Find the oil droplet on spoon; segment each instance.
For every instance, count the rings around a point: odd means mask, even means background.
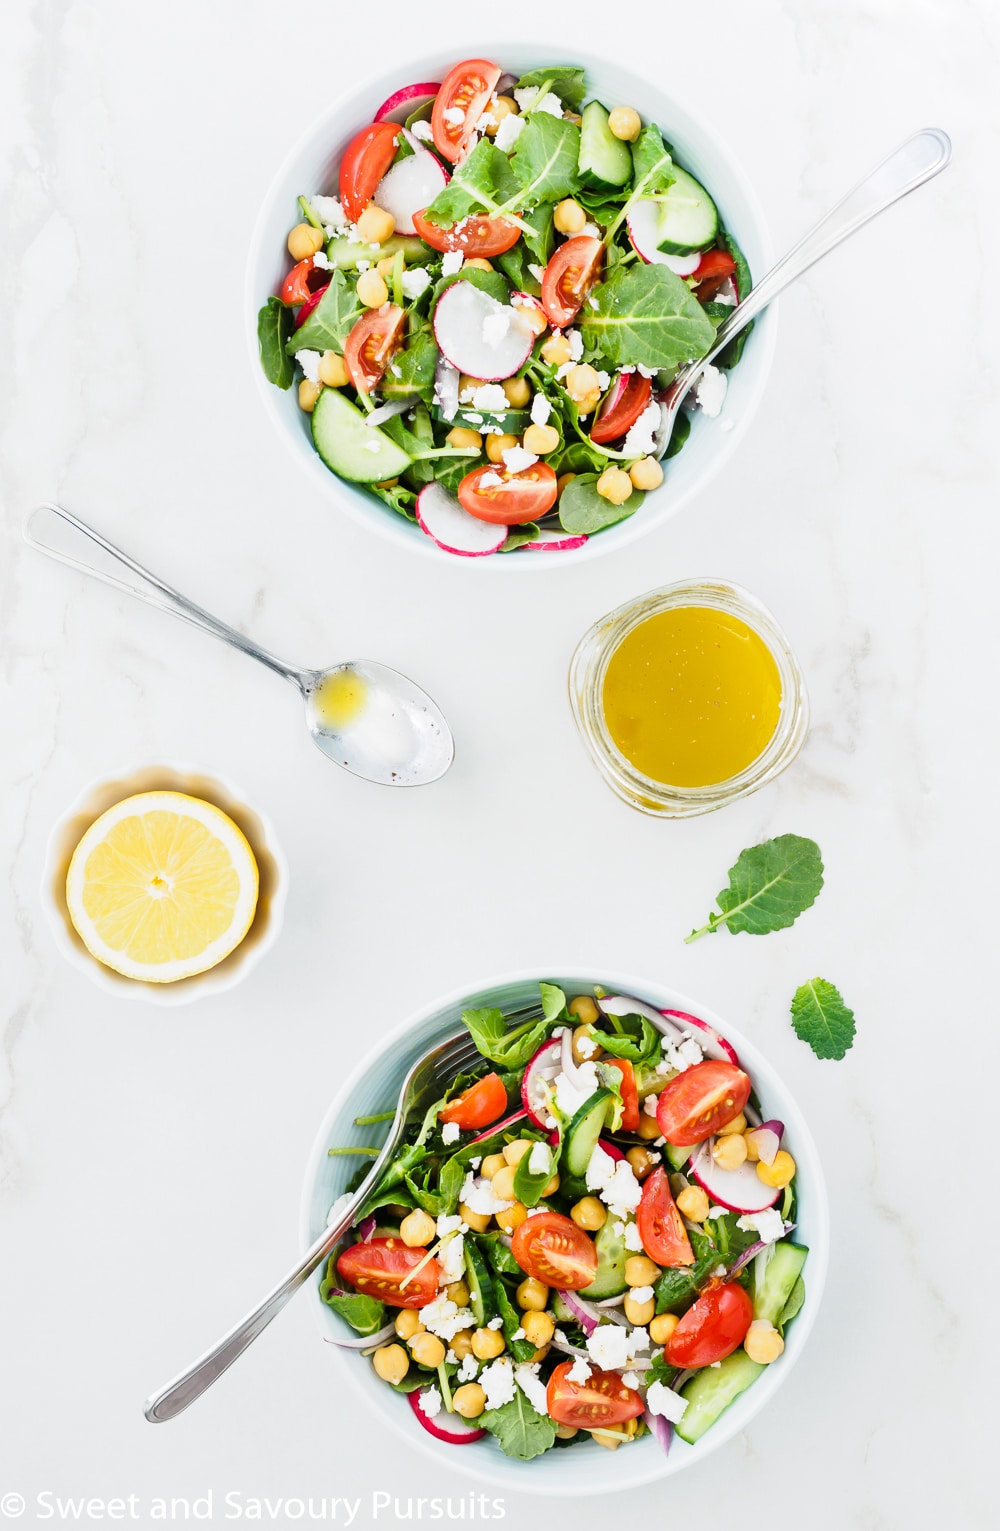
[[[356,671],[344,668],[327,675],[310,697],[310,705],[318,727],[324,731],[340,733],[358,720],[368,701],[369,689],[365,680]]]

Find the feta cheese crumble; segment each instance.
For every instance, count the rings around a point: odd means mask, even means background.
[[[411,130],[413,136],[422,142],[429,143],[433,143],[433,130],[430,121],[421,119],[413,123]]]
[[[401,285],[404,295],[411,300],[418,298],[427,288],[431,283],[431,276],[425,267],[416,267],[411,269],[404,269],[401,276]]]
[[[657,1112],[658,1098],[658,1094],[652,1093],[645,1097],[643,1104],[643,1109],[645,1114],[655,1118]]]
[[[586,1172],[586,1183],[588,1191],[596,1191],[601,1200],[622,1220],[626,1221],[630,1212],[638,1206],[641,1199],[641,1186],[627,1160],[614,1161],[598,1144],[593,1150]]]
[[[721,413],[727,390],[727,379],[725,373],[711,364],[707,364],[702,371],[694,390],[696,402],[708,417],[716,417]]]
[[[503,450],[502,456],[507,472],[511,474],[517,474],[526,470],[539,461],[538,456],[526,450],[521,445]]]
[[[460,1193],[460,1202],[474,1212],[486,1215],[492,1215],[499,1211],[504,1211],[512,1206],[513,1202],[500,1199],[493,1190],[491,1181],[481,1177],[476,1177],[470,1172],[466,1177]]]
[[[549,1145],[541,1140],[535,1142],[530,1150],[528,1168],[532,1175],[540,1175],[547,1172],[551,1169],[552,1155]]]
[[[637,1252],[641,1252],[643,1248],[641,1237],[636,1222],[630,1222],[626,1225],[623,1240],[626,1249]]]
[[[442,114],[444,121],[456,126],[463,124],[465,120],[465,113],[461,108],[455,107],[451,107],[444,110]]]
[[[659,404],[652,400],[642,412],[626,434],[622,449],[626,457],[652,455],[655,449],[654,437],[661,424],[661,413]]]
[[[295,359],[301,367],[305,377],[311,383],[319,383],[319,366],[323,354],[314,350],[304,349],[295,353]]]
[[[565,337],[569,343],[571,360],[575,363],[580,361],[584,352],[584,347],[581,333],[578,329],[572,328],[565,331]]]
[[[499,383],[487,383],[472,391],[470,401],[476,410],[492,413],[505,413],[508,407],[508,403],[505,392]],[[466,402],[466,395],[471,391],[467,390],[463,394],[463,402]]]
[[[442,274],[445,276],[456,274],[461,268],[465,258],[461,251],[449,251],[444,254],[442,260]]]
[[[328,225],[337,230],[343,230],[348,226],[349,221],[339,198],[330,196],[314,195],[309,201],[314,212],[324,225]]]
[[[539,283],[543,280],[545,273],[545,268],[538,264],[529,262],[527,268],[529,272]]]
[[[600,1086],[594,1062],[585,1062],[576,1069],[576,1082],[570,1080],[564,1072],[557,1073],[553,1081],[556,1103],[559,1108],[566,1116],[571,1117]]]
[[[501,475],[493,470],[489,470],[480,477],[479,482],[479,487],[484,489],[500,487],[504,481]]]
[[[537,1363],[533,1364],[520,1364],[515,1369],[515,1380],[517,1385],[534,1408],[543,1416],[547,1415],[546,1387],[539,1377]]]
[[[477,1327],[475,1317],[469,1309],[461,1309],[451,1300],[445,1297],[438,1297],[433,1301],[420,1309],[420,1316],[427,1330],[446,1341],[451,1341],[460,1330]]]
[[[458,1381],[461,1383],[470,1381],[476,1376],[478,1369],[479,1363],[476,1357],[470,1352],[462,1361],[459,1367],[458,1374]]]
[[[443,1143],[448,1144],[456,1142],[460,1136],[460,1129],[457,1123],[453,1122],[445,1122],[441,1129],[441,1135]]]
[[[682,1418],[687,1407],[687,1401],[678,1393],[657,1380],[649,1385],[646,1397],[646,1404],[649,1411],[664,1418],[673,1423],[678,1423]]]
[[[551,404],[547,397],[540,391],[534,394],[531,407],[530,416],[532,423],[539,425],[547,425],[551,412]],[[585,1057],[590,1055],[583,1045],[586,1041],[591,1053],[595,1050],[595,1045],[589,1037],[584,1037],[578,1040],[578,1051]]]
[[[478,1379],[486,1394],[486,1407],[491,1410],[499,1408],[512,1401],[515,1395],[515,1380],[513,1366],[507,1358],[500,1358],[484,1369]]]
[[[312,258],[314,267],[323,270],[333,270],[334,268],[324,251],[319,250],[314,253]]]
[[[575,1360],[567,1375],[568,1379],[579,1384],[585,1384],[592,1374],[592,1368],[584,1358],[580,1357]]]
[[[563,114],[563,106],[560,98],[553,92],[541,93],[541,87],[533,86],[514,90],[514,96],[522,113],[540,111],[561,118]]]
[[[494,136],[494,145],[503,152],[507,153],[513,148],[525,125],[524,117],[511,114],[503,118]]]
[[[633,1302],[640,1305],[647,1303],[654,1297],[654,1289],[650,1286],[645,1286],[637,1287],[630,1289],[630,1296]]]
[[[428,1418],[433,1418],[440,1412],[442,1405],[442,1398],[439,1389],[432,1385],[421,1392],[418,1399],[418,1403],[421,1410]]]
[[[784,1221],[780,1212],[772,1208],[757,1213],[741,1216],[737,1221],[737,1226],[744,1231],[755,1231],[765,1244],[770,1244],[780,1239],[784,1233]]]

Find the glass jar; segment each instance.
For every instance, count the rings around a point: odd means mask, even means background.
[[[569,691],[576,722],[601,775],[619,798],[643,812],[662,817],[687,817],[706,813],[752,793],[783,772],[801,750],[808,730],[809,706],[802,673],[785,637],[767,608],[743,588],[720,580],[698,579],[673,583],[632,599],[599,620],[586,632],[577,647],[570,666]],[[760,755],[734,777],[703,787],[673,787],[643,774],[621,753],[608,730],[603,703],[604,682],[610,659],[626,636],[649,618],[672,609],[695,606],[716,609],[739,618],[755,631],[772,655],[780,676],[781,692],[779,720],[770,741]]]

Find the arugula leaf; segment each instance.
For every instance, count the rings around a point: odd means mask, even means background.
[[[368,1295],[357,1293],[340,1294],[341,1288],[335,1265],[335,1255],[331,1257],[320,1287],[321,1299],[334,1309],[361,1335],[375,1334],[385,1323],[385,1309],[382,1302]]]
[[[528,522],[513,526],[504,542],[498,551],[502,553],[509,553],[529,542],[533,541],[539,536],[539,528],[537,524]]]
[[[672,1267],[665,1269],[654,1287],[657,1313],[681,1311],[689,1306],[720,1262],[718,1252],[714,1250],[697,1258],[695,1264],[689,1267]]]
[[[514,1336],[522,1325],[523,1314],[514,1304],[502,1280],[498,1279],[494,1285],[494,1292],[508,1349],[513,1358],[519,1362],[530,1362],[535,1352],[535,1348],[530,1341],[523,1337],[515,1339]]]
[[[592,534],[631,516],[644,501],[644,493],[634,489],[624,504],[616,505],[598,494],[596,488],[598,476],[594,471],[577,475],[565,488],[559,500],[558,520],[565,531]]]
[[[852,1046],[856,1031],[854,1016],[833,984],[821,978],[815,978],[796,989],[791,1006],[793,1028],[800,1039],[808,1043],[818,1058],[840,1060]]]
[[[578,126],[545,112],[529,116],[525,127],[517,139],[510,163],[517,180],[517,187],[513,195],[508,195],[507,206],[510,211],[532,209],[542,201],[555,202],[570,195],[576,188],[579,179],[578,166],[580,142],[580,130]]]
[[[594,471],[598,475],[607,464],[607,460],[597,448],[577,439],[568,443],[556,457],[549,456],[548,460],[559,475],[568,472],[579,474]]]
[[[523,244],[533,258],[533,263],[544,267],[553,253],[555,240],[554,235],[554,207],[549,204],[543,203],[534,209],[524,214],[523,221],[525,225],[523,236]],[[540,285],[530,272],[526,272],[527,280],[533,284],[532,288],[523,290],[540,290]],[[521,250],[521,243],[514,250]]]
[[[661,1351],[652,1357],[652,1364],[645,1373],[643,1380],[647,1386],[656,1380],[668,1388],[679,1374],[679,1368],[671,1366],[665,1360],[664,1355]]]
[[[639,1063],[648,1062],[661,1057],[661,1035],[645,1017],[634,1015],[611,1017],[600,1029],[595,1029],[592,1034],[594,1041],[602,1045],[607,1053]],[[613,1030],[606,1029],[609,1023]]]
[[[819,847],[813,840],[787,833],[744,850],[729,872],[730,884],[716,898],[722,913],[711,915],[706,925],[692,932],[686,939],[687,943],[726,924],[733,933],[763,934],[791,926],[799,915],[814,903],[823,886],[823,866]]]
[[[553,66],[535,68],[521,77],[515,86],[515,90],[546,86],[548,90],[558,95],[563,104],[578,112],[584,101],[586,90],[584,70],[578,66]]]
[[[568,1014],[566,996],[561,987],[544,982],[540,982],[540,993],[543,1017],[547,1022],[553,1022],[566,1018]]]
[[[428,404],[432,399],[438,350],[430,328],[424,327],[410,338],[405,348],[395,354],[383,378],[382,389],[387,399],[399,398],[417,394]]]
[[[579,325],[584,345],[608,359],[613,365],[639,364],[655,370],[673,370],[706,353],[715,338],[715,328],[686,284],[666,266],[653,264],[617,266],[606,281],[594,287]]]
[[[294,328],[294,317],[292,311],[275,296],[270,296],[259,311],[257,328],[259,355],[263,371],[269,382],[286,391],[293,381],[294,365],[286,351],[286,346]]]
[[[497,1275],[512,1275],[517,1277],[519,1282],[523,1279],[524,1273],[511,1252],[501,1241],[501,1235],[497,1233],[471,1235],[483,1251],[489,1264]]]
[[[302,325],[286,343],[286,350],[290,354],[303,349],[322,351],[332,349],[342,353],[347,338],[362,309],[355,290],[341,271],[335,271],[318,304]]]
[[[735,282],[739,299],[742,302],[752,289],[753,283],[749,266],[741,249],[734,238],[727,231],[722,231],[722,239],[736,265]],[[723,369],[730,370],[736,366],[740,359],[746,342],[757,321],[753,321],[733,339],[716,358],[716,364]]]
[[[518,196],[518,183],[507,157],[485,136],[479,142],[465,161],[454,169],[450,180],[429,205],[424,215],[429,221],[443,227],[450,227],[470,213],[484,211],[492,216],[500,215],[502,204],[509,198]]]
[[[516,1167],[514,1178],[514,1198],[528,1207],[536,1206],[541,1199],[545,1188],[556,1171],[558,1162],[558,1148],[554,1153],[547,1144],[542,1142],[541,1146],[545,1150],[546,1166],[545,1171],[533,1171],[529,1165],[535,1149],[523,1154]]]
[[[479,1052],[493,1062],[508,1068],[518,1068],[526,1064],[547,1036],[550,1023],[544,1019],[526,1022],[508,1031],[503,1013],[495,1008],[466,1010],[462,1014],[462,1020],[469,1030]]]
[[[538,1413],[518,1388],[513,1399],[499,1409],[485,1411],[479,1418],[478,1425],[495,1435],[505,1455],[522,1460],[529,1460],[540,1455],[553,1446],[556,1438],[556,1427],[554,1421]]]
[[[742,1229],[737,1226],[737,1214],[727,1213],[712,1220],[711,1226],[717,1251],[722,1263],[731,1264],[747,1249],[758,1240],[758,1233],[753,1229]]]
[[[365,486],[374,493],[399,514],[411,520],[416,520],[415,512],[416,496],[413,490],[400,485],[395,485],[389,488],[385,488],[373,483]]]

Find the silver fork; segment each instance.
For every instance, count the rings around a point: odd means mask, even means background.
[[[386,1139],[367,1176],[338,1215],[287,1274],[247,1315],[221,1338],[218,1343],[146,1401],[143,1414],[151,1422],[165,1422],[175,1417],[203,1394],[256,1339],[335,1248],[345,1231],[349,1228],[398,1147],[406,1130],[419,1120],[447,1084],[468,1065],[482,1058],[464,1027],[418,1058],[404,1079],[395,1114]],[[507,1014],[508,1029],[539,1014],[537,1005]]]

